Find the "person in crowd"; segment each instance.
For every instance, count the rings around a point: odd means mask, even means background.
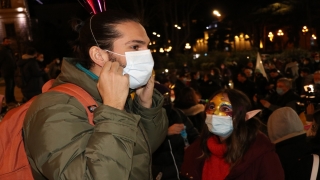
[[[243,72],[239,72],[241,73],[238,73],[238,81],[239,82],[235,83],[235,87],[234,88],[239,90],[246,94],[247,96],[253,104],[253,97],[256,93],[255,86],[254,82],[253,82],[249,79],[247,77]]]
[[[178,77],[175,82],[173,90],[174,90],[175,98],[177,99],[180,94],[181,89],[184,89],[182,88],[187,87],[187,77],[185,73],[184,72],[180,72]]]
[[[205,107],[203,104],[199,103],[199,98],[196,93],[194,89],[190,87],[185,87],[180,91],[180,95],[175,99],[174,106],[175,108],[179,109],[185,113],[191,121],[196,129],[200,132],[202,131],[204,125],[205,117]]]
[[[50,92],[39,95],[30,106],[26,114],[23,128],[25,148],[31,167],[34,179],[128,179],[133,180],[152,179],[151,160],[152,153],[159,147],[167,135],[168,123],[165,111],[162,107],[163,97],[154,87],[154,77],[152,73],[154,63],[151,52],[148,48],[150,40],[139,20],[132,15],[125,12],[109,10],[93,15],[83,23],[74,22],[74,29],[79,31],[79,35],[75,47],[78,58],[67,58],[63,61],[60,75],[54,80],[53,87],[66,83],[72,83],[82,88],[89,93],[99,106],[93,109],[93,118],[95,126],[89,124],[86,111],[78,100],[66,94],[57,92]],[[144,59],[143,64],[139,64],[140,59]],[[128,66],[135,63],[134,67]]]
[[[61,70],[61,61],[57,56],[50,64],[49,63],[47,67],[49,70],[48,74],[49,78],[50,79],[56,79],[59,74],[60,74]]]
[[[211,69],[210,74],[210,80],[211,80],[220,87],[223,87],[223,79],[221,75],[221,73],[219,69],[220,68],[215,67]]]
[[[166,111],[168,117],[169,125],[166,138],[158,149],[153,153],[152,160],[152,170],[154,179],[161,177],[162,180],[173,180],[180,179],[180,170],[183,160],[184,154],[184,150],[191,144],[199,137],[199,133],[187,116],[183,112],[178,109],[174,108],[170,100],[170,89],[161,84],[155,83],[155,87],[164,97],[164,101],[163,106]]]
[[[39,67],[42,71],[46,71],[47,73],[45,73],[42,77],[44,82],[47,82],[49,79],[48,74],[48,69],[45,64],[44,61],[44,54],[38,52],[37,55],[36,59],[38,63]]]
[[[191,79],[189,86],[190,87],[191,87],[195,90],[199,97],[203,97],[201,95],[200,88],[202,80],[200,75],[200,71],[194,71],[190,73]]]
[[[296,58],[288,58],[288,62],[285,67],[284,74],[285,77],[290,78],[295,80],[295,79],[299,77],[299,65]]]
[[[220,67],[220,71],[222,78],[222,87],[230,88],[229,85],[229,80],[232,79],[232,74],[228,67],[227,68],[225,63],[221,63]]]
[[[259,96],[264,97],[266,96],[268,92],[267,87],[268,89],[267,85],[268,87],[268,82],[267,78],[263,76],[263,75],[259,69],[255,69],[254,77],[254,81],[256,93]]]
[[[310,74],[310,70],[308,68],[304,67],[303,66],[300,70],[300,75],[295,81],[296,90],[297,94],[304,94],[304,86],[309,85],[313,83],[313,74]]]
[[[254,80],[253,71],[254,70],[248,67],[245,67],[243,71],[247,78],[249,80],[253,82]]]
[[[206,123],[207,127],[203,129],[201,136],[201,148],[203,152],[202,159],[204,159],[204,163],[201,174],[202,178],[194,175],[199,174],[194,167],[190,168],[190,172],[188,173],[188,177],[192,176],[195,179],[209,180],[216,179],[243,179],[248,180],[265,179],[284,180],[284,173],[279,158],[275,151],[275,147],[266,136],[259,131],[260,122],[254,117],[259,111],[257,110],[251,111],[251,105],[250,101],[246,95],[240,91],[235,89],[223,89],[215,93],[215,94],[206,107]],[[196,156],[195,159],[200,158]],[[193,148],[191,145],[189,148]]]
[[[318,52],[314,54],[314,70],[316,71],[320,70],[320,62],[319,53]]]
[[[275,69],[270,69],[269,72],[270,77],[269,79],[269,83],[267,89],[268,89],[270,94],[271,94],[276,91],[276,87],[278,79],[282,78],[283,76],[280,72],[279,70]]]
[[[292,108],[288,107],[283,107],[274,111],[270,116],[267,123],[268,135],[271,142],[275,144],[276,152],[278,155],[285,173],[285,178],[288,180],[294,179],[295,171],[300,171],[294,168],[299,163],[299,159],[303,157],[312,153],[311,147],[307,145],[306,136],[306,132],[305,132],[303,124],[298,115]]]
[[[200,92],[203,100],[204,99],[209,99],[214,92],[224,87],[221,86],[211,79],[210,80],[210,75],[209,73],[205,73],[203,77],[203,80],[200,85]]]
[[[256,103],[259,99],[259,101],[264,108],[263,111],[262,116],[262,120],[267,120],[271,113],[277,109],[281,107],[290,107],[296,111],[297,113],[297,106],[296,104],[298,100],[299,102],[300,96],[295,93],[292,89],[292,80],[287,78],[279,78],[277,82],[276,88],[276,92],[266,98],[258,99],[255,95],[253,99]]]
[[[21,74],[25,85],[21,87],[21,91],[23,95],[23,102],[27,102],[29,100],[33,97],[42,93],[42,87],[44,84],[43,77],[48,71],[48,69],[46,68],[42,70],[39,66],[36,58],[37,56],[37,52],[35,48],[31,47],[30,47],[28,48],[27,49],[26,54],[22,55],[22,59],[17,62],[17,64],[20,68]]]
[[[14,93],[15,84],[14,79],[14,74],[16,70],[16,60],[15,60],[13,51],[10,46],[11,44],[11,39],[7,37],[5,37],[0,47],[0,59],[1,75],[4,79],[5,85],[5,98],[6,104],[13,104],[17,103]]]

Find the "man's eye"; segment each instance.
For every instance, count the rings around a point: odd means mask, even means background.
[[[137,44],[136,46],[132,46],[133,49],[135,50],[139,50],[139,46]]]

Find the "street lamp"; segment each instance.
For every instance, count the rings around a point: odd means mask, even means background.
[[[273,41],[273,38],[274,36],[272,32],[269,32],[268,36],[271,42]]]
[[[277,33],[278,36],[281,37],[285,34],[283,32],[280,28]],[[280,48],[282,51],[282,38],[280,38]]]
[[[308,30],[307,26],[303,26],[302,31],[305,38],[304,37],[305,41],[305,48],[307,49],[306,35],[306,34],[308,31]]]
[[[222,15],[218,12],[220,11],[215,10],[214,9],[213,14],[219,17]]]

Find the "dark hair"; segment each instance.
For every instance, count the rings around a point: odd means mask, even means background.
[[[102,49],[107,49],[113,51],[113,42],[118,38],[123,35],[116,29],[116,25],[126,22],[135,22],[140,23],[139,19],[132,15],[125,12],[119,11],[107,10],[109,11],[102,12],[92,16],[83,23],[77,19],[73,20],[71,23],[74,30],[79,31],[79,36],[74,45],[75,52],[78,57],[77,62],[81,64],[85,68],[89,69],[95,64],[90,58],[89,53],[89,49],[93,46],[98,46]]]
[[[182,88],[174,102],[174,106],[177,108],[182,109],[187,109],[195,105],[197,105],[199,100],[198,100],[196,92],[192,87],[185,87],[183,88]]]
[[[37,53],[36,49],[32,47],[28,47],[26,51],[26,54],[31,55],[35,55]]]
[[[304,72],[310,74],[310,69],[307,67],[302,67],[300,70],[300,72]]]
[[[238,75],[240,75],[245,78],[247,79],[247,77],[245,73],[243,72],[239,72]]]
[[[251,104],[249,98],[242,92],[238,90],[234,89],[221,89],[214,94],[210,100],[215,96],[221,93],[227,95],[231,103],[233,111],[232,110],[233,127],[233,131],[231,135],[225,140],[227,148],[227,152],[223,155],[226,162],[231,164],[231,168],[238,162],[239,162],[251,144],[255,139],[258,133],[260,125],[260,121],[254,118],[253,118],[245,122],[246,113],[251,110]],[[208,128],[204,128],[201,135],[201,146],[205,157],[210,157],[211,153],[207,146],[207,141],[213,134],[209,132]]]

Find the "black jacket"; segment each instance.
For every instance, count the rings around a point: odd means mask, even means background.
[[[40,94],[42,91],[42,87],[44,83],[42,76],[46,73],[42,70],[41,70],[36,59],[33,57],[29,55],[23,55],[21,60],[19,60],[17,64],[21,71],[23,76],[23,78],[26,83],[26,85],[22,87],[21,88],[22,93],[26,101],[30,99],[34,96]]]
[[[154,152],[152,157],[153,161],[152,166],[153,175],[154,179],[162,171],[162,180],[174,180],[178,179],[180,169],[183,161],[185,145],[184,140],[180,134],[168,136],[166,138],[159,148]],[[193,126],[193,125],[186,115],[181,111],[177,109],[170,108],[166,108],[168,118],[169,122],[169,127],[176,123],[182,123],[186,126],[187,138],[190,144],[194,142],[195,139],[199,137],[199,133]]]

